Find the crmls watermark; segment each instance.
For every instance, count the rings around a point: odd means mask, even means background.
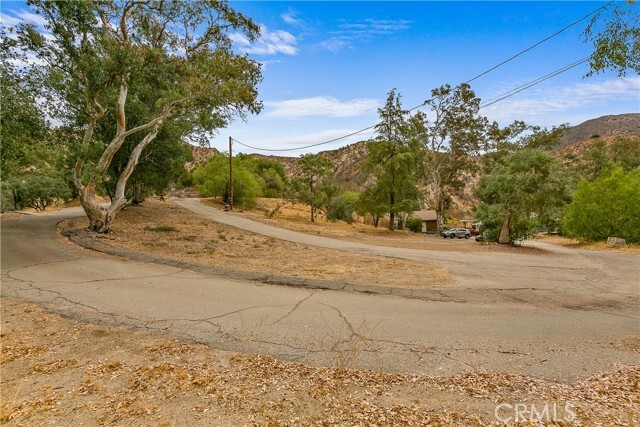
[[[537,405],[533,403],[529,404],[521,403],[512,404],[506,403],[502,403],[496,406],[495,411],[495,416],[498,421],[505,423],[513,422],[517,423],[522,422],[556,422],[560,421],[571,422],[576,419],[576,414],[573,410],[574,406],[569,401],[562,406],[553,401],[551,404],[547,403]]]

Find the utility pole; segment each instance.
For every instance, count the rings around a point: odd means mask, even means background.
[[[233,137],[229,136],[229,210],[233,210],[233,173],[232,158],[233,160],[232,151],[232,138]]]

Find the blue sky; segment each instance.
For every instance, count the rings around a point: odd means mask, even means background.
[[[402,95],[405,107],[414,107],[428,98],[431,89],[447,83],[455,86],[552,34],[605,3],[599,2],[262,2],[232,2],[233,6],[250,16],[263,27],[263,39],[251,47],[238,40],[237,49],[264,63],[264,80],[259,89],[265,108],[261,114],[223,130],[212,145],[226,151],[228,135],[250,145],[268,148],[291,148],[334,138],[374,124],[377,119],[377,109],[384,101],[389,90],[396,87]],[[488,118],[505,125],[516,119],[547,127],[564,123],[578,124],[585,120],[605,115],[640,111],[640,79],[634,73],[621,80],[613,72],[584,79],[587,68],[584,64],[482,111]],[[490,100],[512,89],[590,55],[590,47],[581,40],[580,35],[588,21],[584,21],[524,55],[472,83],[472,87],[483,100]],[[287,153],[291,155],[339,147],[372,136],[366,133],[318,148]],[[252,151],[237,146],[240,151]]]
[[[431,89],[448,83],[454,86],[471,78],[550,35],[601,6],[604,2],[403,2],[239,1],[230,4],[262,26],[262,38],[250,45],[241,34],[231,34],[235,49],[263,63],[263,80],[258,89],[265,107],[262,113],[222,130],[210,145],[227,151],[229,136],[253,146],[276,149],[293,148],[332,139],[375,124],[377,120],[377,108],[383,104],[389,89],[398,88],[406,108],[417,106],[429,97]],[[505,125],[516,119],[547,127],[567,122],[574,125],[602,115],[640,112],[640,77],[632,73],[620,79],[614,72],[584,79],[588,67],[584,64],[483,110],[484,115]],[[584,21],[547,42],[472,83],[472,88],[483,101],[491,100],[512,89],[588,56],[592,48],[579,37],[588,21]],[[6,25],[26,17],[23,4],[2,1],[0,17]],[[372,136],[371,131],[312,149],[273,154],[296,156],[302,153],[337,148]],[[236,145],[233,151],[254,152]]]

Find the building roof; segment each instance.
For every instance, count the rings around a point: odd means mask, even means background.
[[[418,211],[413,211],[413,216],[419,218],[424,221],[436,221],[437,219],[437,215],[435,210],[422,210]]]

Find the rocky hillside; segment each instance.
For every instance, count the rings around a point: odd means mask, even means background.
[[[630,113],[632,114],[610,115],[604,116],[584,122],[565,131],[561,139],[560,149],[594,138],[601,137],[608,137],[626,135],[630,135],[640,133],[640,113]]]
[[[336,150],[332,150],[320,152],[334,162],[336,174],[345,181],[354,182],[360,184],[365,178],[362,171],[362,167],[367,155],[367,141],[362,141],[343,147]]]
[[[213,148],[195,146],[191,146],[193,156],[193,160],[185,165],[185,168],[190,171],[200,164],[204,163],[210,158],[220,153],[217,149]]]

